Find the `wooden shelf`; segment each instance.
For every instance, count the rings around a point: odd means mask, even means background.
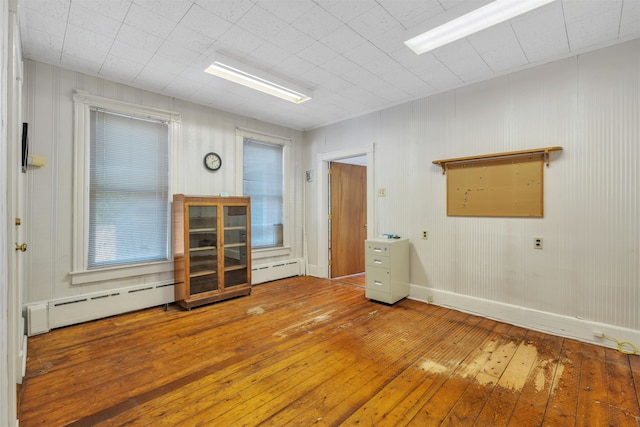
[[[560,151],[564,148],[559,146],[555,146],[553,147],[538,148],[536,149],[515,151],[481,155],[454,158],[438,160],[434,160],[433,164],[441,166],[443,176],[446,172],[446,165],[450,163],[467,162],[469,161],[493,159],[497,158],[515,156],[520,156],[534,154],[543,154],[545,157],[546,165],[549,166],[550,160],[549,153],[553,151]]]

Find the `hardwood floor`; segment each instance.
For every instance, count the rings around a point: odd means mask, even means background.
[[[27,374],[21,389],[20,426],[106,425],[181,426],[301,425],[436,426],[640,426],[640,357],[553,336],[406,299],[390,306],[366,300],[362,286],[342,281],[300,277],[254,286],[252,295],[184,311],[175,306],[154,308],[60,329],[29,339]]]

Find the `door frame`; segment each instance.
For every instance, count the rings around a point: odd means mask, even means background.
[[[329,164],[333,161],[366,155],[367,159],[367,181],[366,185],[367,201],[367,238],[372,238],[375,234],[375,211],[374,207],[375,193],[375,184],[374,179],[375,175],[374,148],[374,143],[367,145],[338,151],[323,153],[318,156],[317,164],[318,178],[317,205],[318,209],[317,213],[318,223],[317,246],[318,261],[317,268],[318,277],[326,278],[330,278],[329,253],[329,221],[328,217],[329,211],[329,185],[328,176]]]

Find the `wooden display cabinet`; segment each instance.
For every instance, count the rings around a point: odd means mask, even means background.
[[[175,301],[185,309],[251,293],[251,268],[250,197],[223,197],[189,196],[178,194],[173,195]]]

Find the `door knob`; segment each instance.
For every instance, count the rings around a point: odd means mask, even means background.
[[[26,252],[27,248],[27,246],[24,242],[22,245],[18,245],[16,242],[15,247],[16,251],[19,251]]]

